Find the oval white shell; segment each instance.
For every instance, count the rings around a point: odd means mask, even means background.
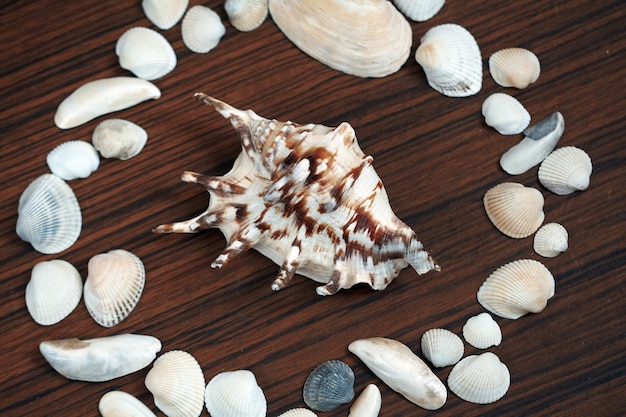
[[[518,100],[508,94],[500,93],[494,93],[487,97],[482,104],[482,113],[485,119],[485,123],[504,135],[510,135],[519,134],[527,128],[530,122],[531,118],[530,114]]]
[[[331,411],[343,404],[350,402],[354,397],[354,374],[351,368],[343,362],[338,360],[330,360],[319,365],[310,373],[305,382],[303,389],[303,398],[308,407],[317,411]]]
[[[228,16],[230,22],[237,30],[246,32],[251,31],[259,27],[265,20],[269,12],[268,0],[226,0],[224,3],[224,8]]]
[[[183,16],[190,0],[142,0],[142,8],[147,18],[156,26],[160,29],[165,30],[172,28]]]
[[[75,140],[62,143],[49,152],[46,159],[47,164],[52,173],[64,180],[71,180],[79,178],[86,178],[99,167],[100,159],[96,150],[90,143],[79,140]]]
[[[278,417],[317,417],[317,414],[310,410],[305,408],[296,408],[285,411],[285,412],[280,414]]]
[[[456,364],[462,357],[464,353],[464,347],[463,342],[459,336],[446,329],[438,328],[427,330],[422,336],[421,341],[421,347],[422,353],[426,359],[432,363],[436,367],[443,367]]]
[[[374,384],[369,384],[357,398],[352,405],[348,417],[378,417],[382,404],[381,394],[379,388]]]
[[[208,7],[200,5],[191,7],[183,19],[181,30],[181,35],[185,46],[193,52],[198,53],[207,53],[213,49],[218,45],[226,30],[218,14]]]
[[[445,3],[445,0],[392,0],[395,5],[405,16],[414,21],[421,22],[428,20],[438,13]]]
[[[115,52],[119,59],[119,63],[121,67],[132,72],[136,76],[141,79],[148,80],[154,80],[163,77],[172,71],[176,66],[177,62],[177,58],[173,48],[165,37],[161,34],[151,29],[143,27],[133,27],[122,34],[117,41],[115,48]]]
[[[523,89],[537,80],[540,74],[541,69],[539,60],[533,52],[523,48],[507,48],[498,51],[492,54],[489,59],[489,70],[492,77],[497,84],[504,87],[514,87],[519,89]]]
[[[103,417],[156,417],[156,415],[144,404],[138,399],[132,395],[122,391],[109,391],[102,396],[98,405],[100,413]]]
[[[146,367],[153,361],[161,347],[161,342],[156,338],[151,336],[134,334],[124,334],[86,340],[68,339],[42,342],[39,347],[40,351],[44,357],[57,372],[69,379],[92,382],[98,382],[107,381],[130,374]]]
[[[540,191],[532,187],[526,187],[519,183],[505,182],[497,185],[488,190],[485,194],[483,200],[485,210],[490,220],[499,231],[508,236],[514,238],[524,238],[534,233],[541,225],[545,217],[543,210],[544,204],[544,198]]]
[[[80,274],[76,268],[67,261],[56,259],[55,260],[40,262],[33,267],[30,279],[25,290],[25,299],[27,308],[32,318],[40,325],[50,325],[58,323],[70,314],[77,306],[82,296],[83,284]]]
[[[549,223],[542,226],[535,235],[533,244],[533,248],[536,253],[544,257],[555,257],[568,249],[568,232],[563,225],[556,223]]]
[[[508,368],[499,359],[496,355],[490,352],[486,352],[480,355],[472,355],[463,359],[452,368],[447,380],[449,388],[453,392],[460,398],[466,401],[479,404],[486,404],[495,402],[505,395],[510,385],[510,374]]]
[[[502,334],[499,326],[495,320],[487,313],[482,313],[468,319],[463,327],[463,336],[468,343],[478,349],[486,349],[493,346],[498,346],[502,340]]]
[[[210,380],[205,389],[205,404],[209,414],[213,417],[265,417],[267,410],[267,404],[263,391],[258,385],[254,374],[248,370],[237,370],[219,373]]]
[[[155,85],[148,81],[133,77],[114,77],[87,82],[79,87],[61,102],[55,114],[54,119],[56,126],[62,129],[67,129],[79,126],[102,115],[128,108],[150,99],[157,99],[161,96],[161,92]]]
[[[43,254],[52,254],[62,252],[74,244],[80,234],[82,227],[82,217],[80,207],[75,195],[70,186],[54,174],[43,174],[32,182],[24,191],[20,197],[18,207],[18,217],[16,227],[16,232],[21,239],[31,243],[34,249]]]
[[[566,195],[578,191],[586,190],[588,188],[592,171],[592,164],[591,159],[585,151],[579,148],[572,146],[567,146],[555,150],[547,156],[540,166],[538,172],[538,177],[541,184],[552,192],[558,195]]]
[[[148,136],[147,132],[140,126],[127,120],[121,119],[107,119],[98,124],[94,130],[92,136],[92,142],[96,150],[105,158],[114,158],[122,160],[127,160],[139,154],[147,142]]]

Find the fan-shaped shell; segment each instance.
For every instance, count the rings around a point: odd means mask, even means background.
[[[310,410],[305,408],[296,408],[285,411],[285,412],[280,414],[278,417],[317,417],[317,414]]]
[[[84,299],[88,312],[97,323],[105,327],[110,327],[114,326],[126,318],[136,306],[142,294],[145,282],[145,270],[142,261],[135,255],[125,250],[117,249],[109,252],[96,255],[89,260],[88,267],[88,275],[84,287]]]
[[[189,0],[142,0],[142,8],[147,18],[156,26],[160,29],[165,30],[172,28],[183,16],[189,4]]]
[[[555,283],[552,273],[541,263],[531,259],[521,259],[506,264],[498,268],[486,279],[478,290],[477,297],[480,304],[490,312],[504,318],[516,319],[528,313],[538,313],[544,310],[548,300],[555,294]]]
[[[50,254],[62,252],[74,244],[80,234],[82,227],[82,217],[80,207],[75,195],[70,186],[64,181],[55,175],[51,174],[43,174],[28,185],[20,197],[18,207],[18,217],[16,227],[16,232],[21,239],[30,243],[39,253]]]
[[[96,150],[105,158],[114,158],[122,160],[127,160],[139,154],[147,142],[148,136],[147,132],[141,127],[134,123],[124,119],[107,119],[98,124],[94,130],[92,136],[92,142]]]
[[[303,0],[269,0],[270,14],[281,31],[299,48],[311,57],[336,70],[362,77],[383,77],[399,70],[409,57],[412,40],[412,33],[410,25],[406,19],[390,2],[382,0],[365,0],[356,2],[337,0],[319,0],[315,1]]]
[[[405,16],[414,21],[422,22],[428,20],[438,13],[445,3],[445,0],[392,0],[395,5]]]
[[[348,417],[378,417],[381,408],[382,402],[381,394],[379,388],[374,384],[369,384],[356,399],[350,408],[350,412]]]
[[[459,336],[446,329],[438,328],[427,330],[422,336],[421,341],[421,347],[422,353],[426,359],[432,363],[436,367],[443,367],[456,364],[462,357],[464,353],[464,346],[462,341]]]
[[[524,238],[534,233],[541,225],[545,217],[543,210],[544,202],[543,196],[539,190],[531,187],[526,187],[519,183],[505,182],[497,185],[488,190],[485,194],[483,200],[485,210],[489,218],[496,228],[504,234],[513,238]]]
[[[351,368],[343,362],[338,360],[330,360],[319,365],[310,373],[304,385],[303,392],[303,397],[305,402],[311,409],[319,411],[331,411],[343,404],[350,402],[354,397],[354,374]]]
[[[181,30],[181,35],[185,46],[193,52],[198,53],[207,53],[213,49],[218,45],[226,30],[218,14],[208,7],[200,5],[191,7],[183,19]]]
[[[238,370],[219,373],[210,380],[205,389],[205,403],[207,410],[212,417],[265,417],[267,410],[267,403],[263,391],[259,386],[253,373],[248,370]]]
[[[479,92],[482,86],[482,60],[479,47],[473,35],[465,28],[456,24],[442,24],[429,29],[422,38],[415,55],[416,61],[422,66],[429,84],[433,89],[444,95],[452,97],[464,97],[473,95]]]
[[[482,113],[485,119],[485,123],[497,130],[500,134],[507,135],[519,134],[527,128],[530,122],[531,118],[530,114],[518,100],[508,94],[500,93],[494,93],[487,97],[482,104]]]
[[[544,257],[555,257],[568,249],[568,233],[564,226],[558,223],[549,223],[542,226],[535,235],[533,244],[533,248],[536,253]]]
[[[489,59],[489,70],[492,77],[497,84],[504,87],[514,87],[519,89],[523,89],[537,80],[540,74],[541,69],[539,60],[533,52],[523,48],[507,48],[498,51],[492,54]]]
[[[46,159],[47,164],[52,173],[64,180],[71,180],[79,178],[86,178],[99,167],[100,159],[96,150],[90,143],[79,140],[75,140],[62,143],[49,152]]]
[[[192,355],[182,350],[167,351],[155,361],[152,368],[147,374],[145,380],[145,386],[153,395],[155,405],[165,414],[169,417],[198,417],[203,410],[205,382],[201,367]]]
[[[27,308],[32,318],[40,325],[50,325],[58,323],[70,314],[77,306],[82,296],[83,284],[80,274],[76,268],[67,261],[56,259],[55,260],[40,262],[33,267],[30,279],[25,290],[25,299]]]
[[[224,7],[230,22],[237,30],[246,32],[251,31],[259,27],[266,19],[269,11],[268,0],[225,0]]]
[[[572,146],[567,146],[555,150],[547,156],[540,166],[538,172],[538,178],[542,185],[552,192],[559,195],[566,195],[578,191],[586,190],[588,188],[592,171],[592,164],[591,159],[585,151],[579,148]]]
[[[133,27],[122,34],[117,41],[115,48],[115,52],[119,59],[119,63],[121,67],[132,72],[136,77],[146,80],[154,80],[162,77],[168,74],[176,67],[177,59],[174,50],[166,38],[161,34],[151,29],[143,27]]]
[[[98,405],[100,413],[103,417],[156,417],[156,415],[144,404],[134,396],[123,391],[109,391],[101,397]]]
[[[495,320],[487,313],[481,313],[468,319],[463,327],[463,336],[468,343],[478,349],[485,349],[494,346],[498,346],[502,340],[502,334],[499,326]]]
[[[496,355],[490,352],[486,352],[480,355],[472,355],[463,359],[452,368],[447,380],[449,388],[453,392],[460,398],[466,401],[479,404],[485,404],[492,403],[502,398],[506,393],[510,385],[510,374],[508,368],[500,360]]]

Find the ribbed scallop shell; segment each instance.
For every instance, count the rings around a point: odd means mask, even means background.
[[[381,394],[379,388],[374,384],[369,384],[355,400],[350,408],[350,412],[348,417],[378,417],[381,408],[382,402]]]
[[[481,313],[468,319],[463,327],[463,336],[468,343],[478,349],[486,349],[493,346],[498,346],[502,340],[502,334],[499,326],[495,320],[487,313]]]
[[[538,79],[541,69],[539,60],[533,52],[523,48],[507,48],[498,51],[492,54],[489,59],[489,70],[492,77],[497,84],[504,87],[514,87],[519,89],[523,89]]]
[[[21,239],[31,243],[34,249],[43,254],[52,254],[62,252],[74,244],[80,234],[82,227],[82,217],[80,207],[75,195],[70,186],[54,174],[43,174],[28,185],[20,197],[18,207],[18,217],[16,227],[16,232]]]
[[[142,0],[142,7],[147,18],[156,26],[160,29],[166,30],[171,28],[182,18],[189,3],[189,0]]]
[[[456,364],[462,357],[464,353],[464,346],[462,341],[459,336],[446,329],[438,328],[427,330],[422,336],[421,341],[421,347],[422,353],[427,360],[436,367],[443,367]]]
[[[303,397],[305,402],[311,409],[319,411],[331,411],[343,404],[350,402],[354,397],[354,374],[351,368],[343,362],[338,360],[331,360],[318,365],[309,375],[304,385],[303,392]]]
[[[237,30],[246,32],[251,31],[259,27],[265,20],[269,12],[268,0],[225,0],[224,7],[230,22]]]
[[[109,391],[102,396],[98,405],[100,413],[102,417],[156,417],[156,415],[144,404],[138,399],[132,395],[122,391]]]
[[[200,5],[191,7],[183,19],[181,30],[181,35],[185,46],[193,52],[198,53],[207,53],[216,47],[219,43],[226,30],[218,14],[208,7]]]
[[[465,28],[456,24],[442,24],[429,29],[422,38],[415,54],[416,61],[422,66],[429,84],[433,89],[444,95],[452,97],[464,97],[473,95],[479,92],[482,86],[482,60],[479,47],[473,35]]]
[[[56,259],[55,260],[40,262],[33,267],[30,279],[25,290],[25,299],[27,308],[32,318],[40,325],[50,325],[58,323],[70,314],[77,306],[82,296],[83,284],[80,274],[76,268],[67,261]]]
[[[165,353],[156,359],[151,370],[147,374],[145,378],[145,386],[153,395],[155,405],[165,414],[169,417],[198,417],[203,410],[205,382],[201,367],[192,355],[182,350],[174,350]]]
[[[535,235],[533,244],[533,248],[536,253],[544,257],[555,257],[568,249],[568,233],[565,227],[558,223],[549,223],[542,226]]]
[[[206,409],[212,417],[265,417],[267,410],[267,403],[263,391],[259,386],[253,373],[248,370],[238,370],[234,371],[224,372],[218,374],[211,379],[207,385],[204,393]]]
[[[555,293],[555,281],[550,271],[540,262],[530,259],[522,259],[505,264],[493,272],[483,283],[477,292],[477,299],[482,306],[492,313],[504,318],[515,319],[529,313],[538,313],[544,310],[548,301]]]
[[[295,408],[286,411],[278,416],[279,417],[317,417],[317,414],[310,410],[305,408]]]
[[[99,167],[100,159],[96,150],[90,143],[79,140],[74,140],[62,143],[49,152],[46,159],[47,164],[52,173],[67,181],[79,178],[86,178]]]
[[[529,113],[519,101],[510,95],[502,93],[495,93],[486,98],[482,105],[482,114],[485,119],[485,123],[497,130],[500,134],[507,135],[512,135],[521,133],[528,127],[531,117]]]
[[[422,22],[428,20],[438,13],[445,3],[445,0],[392,0],[395,5],[405,16],[414,21]]]
[[[591,159],[585,151],[579,148],[572,146],[567,146],[555,150],[547,156],[540,166],[538,172],[538,177],[541,184],[553,193],[560,195],[566,195],[578,191],[586,190],[588,188],[592,171],[592,164]]]
[[[539,190],[531,187],[526,187],[519,183],[505,182],[497,185],[488,190],[485,194],[483,200],[485,210],[489,218],[496,228],[504,234],[513,238],[524,238],[534,233],[541,225],[545,217],[543,210],[544,202],[543,196]]]
[[[88,312],[97,323],[105,327],[110,327],[114,326],[126,318],[136,306],[141,296],[145,282],[145,270],[142,261],[135,255],[125,250],[117,249],[109,252],[96,255],[89,260],[88,267],[88,275],[84,287],[84,299]]]
[[[113,158],[123,160],[127,160],[139,154],[147,142],[148,136],[147,132],[141,127],[134,123],[124,119],[107,119],[98,124],[94,130],[92,136],[92,142],[96,150],[105,158]]]
[[[154,80],[162,77],[168,74],[176,67],[177,59],[174,50],[167,39],[163,35],[156,31],[145,27],[134,27],[123,33],[117,41],[115,48],[115,52],[119,59],[119,63],[122,68],[130,71],[140,79],[149,80]]]
[[[490,352],[486,352],[480,355],[472,355],[463,359],[452,368],[447,380],[449,388],[453,392],[460,398],[466,401],[479,404],[487,404],[492,403],[502,398],[506,393],[510,385],[510,373],[506,365],[502,363],[496,355]]]

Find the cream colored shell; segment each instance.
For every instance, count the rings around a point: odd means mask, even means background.
[[[269,11],[268,0],[226,0],[224,3],[224,8],[228,16],[230,22],[237,30],[246,32],[254,30],[260,26],[267,18]]]
[[[568,233],[565,227],[558,223],[549,223],[542,226],[535,235],[533,243],[533,248],[537,254],[547,258],[555,257],[568,249]]]
[[[432,363],[436,367],[443,367],[456,364],[463,356],[464,352],[464,348],[463,341],[457,335],[446,329],[438,328],[427,330],[422,336],[421,341],[421,347],[422,353],[426,359]]]
[[[545,217],[543,210],[544,202],[543,196],[539,190],[531,187],[526,187],[519,183],[505,182],[497,185],[488,190],[485,194],[483,199],[484,207],[488,217],[497,229],[507,236],[514,238],[524,238],[533,234],[541,225]]]
[[[107,119],[97,125],[92,134],[92,143],[99,153],[105,158],[113,158],[123,160],[127,160],[139,154],[147,142],[148,135],[145,129],[135,123],[122,119]]]
[[[479,355],[472,355],[465,358],[456,364],[452,369],[447,380],[450,390],[460,398],[466,401],[479,404],[487,404],[492,403],[502,398],[508,390],[510,385],[510,373],[508,369],[494,353],[488,352]]]
[[[196,5],[189,9],[182,21],[181,30],[182,39],[186,47],[193,52],[198,53],[207,53],[214,49],[218,45],[226,30],[219,15],[210,8],[202,5]]]
[[[210,380],[206,386],[204,394],[206,409],[212,417],[265,417],[267,410],[267,404],[264,393],[258,384],[255,376],[250,370],[236,370],[232,371],[222,372],[216,375]]]
[[[318,417],[317,414],[310,410],[305,408],[294,408],[289,410],[288,410],[283,413],[282,413],[277,417]]]
[[[463,327],[463,336],[467,342],[474,347],[480,349],[486,349],[493,346],[498,346],[502,340],[502,335],[501,330],[497,322],[487,313],[481,313],[468,319]]]
[[[149,28],[143,27],[133,27],[124,32],[118,39],[115,46],[115,52],[118,57],[119,63],[121,67],[131,72],[140,79],[149,80],[159,79],[173,71],[177,63],[177,58],[174,50],[167,39],[160,33]]]
[[[379,388],[374,384],[369,384],[355,400],[350,408],[350,411],[347,417],[378,417],[382,404],[382,397]]]
[[[445,0],[392,0],[395,5],[405,16],[414,21],[422,22],[430,19],[438,13],[444,5]]]
[[[492,77],[497,84],[504,87],[514,87],[520,89],[524,89],[537,80],[541,72],[541,68],[539,60],[533,52],[523,48],[507,48],[498,51],[492,54],[489,59],[489,70]]]
[[[144,404],[134,396],[123,391],[110,391],[101,396],[98,406],[99,410],[102,417],[156,417],[156,415]]]
[[[156,26],[160,29],[165,30],[170,29],[175,26],[182,17],[189,4],[189,0],[142,0],[142,8],[147,18]]]
[[[497,130],[500,134],[507,135],[512,135],[521,133],[528,127],[531,117],[529,113],[525,108],[516,98],[504,93],[494,93],[489,96],[483,101],[482,108],[482,114],[485,119],[485,123]]]
[[[589,186],[592,169],[592,164],[591,159],[585,151],[579,148],[572,146],[558,148],[548,155],[541,164],[538,171],[538,177],[541,184],[553,193],[560,195],[565,195],[580,191],[586,190]]]

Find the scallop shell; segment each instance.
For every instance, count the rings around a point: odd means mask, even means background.
[[[392,0],[395,5],[405,16],[414,21],[422,22],[428,20],[438,13],[444,5],[445,0]]]
[[[207,53],[213,49],[218,45],[226,30],[218,14],[208,7],[200,5],[196,5],[189,9],[183,20],[181,28],[181,35],[185,46],[193,52],[198,53]]]
[[[455,97],[464,97],[473,95],[479,92],[482,86],[482,60],[479,47],[473,35],[465,28],[456,24],[442,24],[429,29],[422,38],[415,54],[416,61],[422,66],[429,84],[433,89],[446,96]]]
[[[468,343],[474,347],[480,349],[486,349],[493,346],[498,346],[502,340],[502,334],[499,326],[495,320],[487,313],[482,313],[468,319],[463,327],[463,336]]]
[[[266,19],[269,11],[268,0],[225,0],[224,7],[230,22],[237,30],[246,32],[251,31],[259,27]]]
[[[210,380],[206,387],[204,395],[207,410],[212,417],[265,417],[267,410],[267,403],[262,389],[258,386],[257,381],[253,373],[248,370],[238,370],[219,373]]]
[[[381,394],[379,388],[374,384],[369,384],[357,398],[352,405],[348,417],[378,417],[381,408],[382,402]]]
[[[165,30],[172,28],[183,16],[189,4],[189,0],[142,0],[142,8],[147,18],[156,26],[160,29]]]
[[[390,2],[382,0],[362,0],[357,2],[341,0],[269,0],[270,14],[276,24],[289,40],[311,57],[334,69],[345,73],[362,77],[382,77],[397,72],[409,57],[412,40],[412,32],[409,22]]]
[[[541,69],[539,60],[533,52],[523,48],[507,48],[498,51],[492,54],[489,59],[489,70],[492,77],[497,84],[504,87],[514,87],[519,89],[523,89],[537,80],[540,74]]]
[[[58,107],[53,120],[58,128],[65,129],[76,127],[103,115],[128,108],[147,100],[157,99],[161,96],[161,92],[155,85],[148,81],[133,77],[114,77],[87,82],[78,88],[62,101]]]
[[[107,119],[98,124],[94,130],[92,136],[92,142],[96,150],[105,158],[114,158],[122,160],[127,160],[139,154],[147,142],[148,136],[147,132],[141,127],[134,123],[124,119]]]
[[[466,401],[479,404],[487,404],[495,402],[505,395],[510,385],[510,374],[508,368],[500,360],[496,355],[490,352],[486,352],[480,355],[472,355],[463,359],[452,368],[447,380],[449,388],[453,392],[460,398]]]
[[[427,330],[422,336],[421,341],[421,347],[422,353],[426,359],[432,363],[436,367],[443,367],[456,364],[462,357],[464,353],[464,346],[462,341],[459,336],[446,329],[438,328]]]
[[[80,207],[75,195],[70,186],[60,178],[52,174],[43,174],[28,185],[20,197],[18,207],[18,217],[16,227],[16,232],[21,239],[30,243],[34,249],[43,254],[53,254],[61,252],[72,246],[80,234],[82,227],[82,217]]]
[[[405,345],[398,341],[391,339],[376,337],[367,339],[361,339],[350,343],[347,349],[361,359],[367,367],[392,389],[420,407],[430,410],[440,409],[445,403],[447,396],[447,391],[445,386],[439,378],[430,370],[428,366]]]
[[[107,381],[133,373],[146,367],[153,361],[161,347],[161,342],[156,338],[151,336],[134,334],[123,334],[86,340],[80,340],[75,338],[42,342],[39,347],[41,354],[57,372],[69,379],[92,382],[98,382]]]
[[[361,152],[353,129],[347,122],[334,129],[320,125],[301,125],[262,118],[250,110],[241,111],[204,94],[196,95],[227,118],[241,136],[243,149],[230,172],[221,178],[185,172],[182,180],[204,186],[210,194],[209,208],[191,220],[158,226],[154,232],[195,232],[209,228],[219,228],[226,237],[227,247],[213,262],[212,267],[220,267],[252,247],[282,267],[271,288],[277,290],[286,286],[295,273],[301,274],[325,285],[317,288],[318,295],[328,295],[360,283],[368,283],[373,289],[382,290],[409,264],[420,274],[441,269],[425,250],[412,229],[395,216],[391,208],[382,182],[371,165],[372,159]]]
[[[64,180],[71,180],[79,178],[86,178],[99,167],[100,159],[96,150],[90,143],[79,140],[75,140],[62,143],[49,152],[46,159],[47,164],[52,173]]]
[[[579,148],[572,146],[567,146],[555,150],[547,156],[540,166],[538,172],[538,177],[541,184],[546,188],[552,192],[559,195],[566,195],[578,191],[586,190],[588,188],[592,171],[592,164],[591,159],[585,151]]]
[[[145,377],[145,386],[153,395],[155,405],[165,414],[169,417],[198,417],[203,410],[205,382],[201,367],[192,355],[182,350],[175,350],[164,353],[154,363],[152,368]]]
[[[296,408],[285,411],[285,412],[280,414],[278,417],[317,417],[317,414],[310,410],[305,408]]]
[[[142,261],[132,253],[121,249],[117,249],[109,252],[96,255],[89,260],[88,267],[88,275],[84,287],[84,299],[88,312],[97,323],[105,327],[110,327],[114,326],[126,318],[136,306],[142,294],[145,282],[145,270]]]
[[[143,27],[133,27],[122,34],[117,41],[115,48],[115,52],[119,59],[119,63],[121,67],[132,72],[136,77],[146,80],[154,80],[162,77],[168,74],[176,67],[177,61],[176,55],[172,47],[166,38],[159,33],[151,29]]]
[[[522,259],[505,264],[497,269],[483,282],[477,294],[478,301],[483,307],[492,313],[504,318],[516,319],[528,313],[538,313],[544,310],[548,300],[555,294],[555,283],[552,273],[541,263],[531,259]]]
[[[134,396],[123,391],[109,391],[101,397],[98,407],[102,417],[156,417],[156,415],[144,404]]]
[[[490,220],[499,231],[508,236],[514,238],[524,238],[533,234],[541,225],[545,217],[543,210],[544,202],[543,196],[539,190],[531,187],[526,187],[519,183],[505,182],[497,185],[488,190],[485,194],[483,200],[485,210]]]
[[[343,362],[338,360],[330,360],[319,365],[310,373],[304,385],[303,392],[303,397],[305,402],[311,409],[319,411],[331,411],[343,404],[350,402],[354,397],[354,374],[351,368]]]
[[[82,296],[83,284],[80,274],[76,268],[67,261],[56,259],[55,260],[40,262],[33,267],[30,279],[25,290],[25,299],[27,308],[32,318],[40,325],[52,325],[58,323],[70,314],[77,306]]]
[[[519,134],[527,128],[530,122],[531,118],[530,114],[518,100],[508,94],[500,93],[495,93],[486,98],[482,105],[482,113],[485,119],[485,123],[497,130],[500,134],[507,135]]]
[[[568,232],[563,225],[556,223],[549,223],[542,226],[536,233],[534,238],[533,247],[536,253],[544,257],[555,257],[568,249]]]

